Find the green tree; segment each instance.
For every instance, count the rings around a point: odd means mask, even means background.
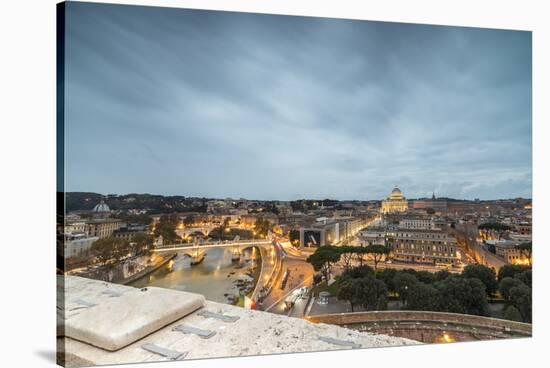
[[[497,290],[498,285],[495,270],[486,266],[478,264],[470,265],[465,267],[461,275],[466,278],[477,278],[485,285],[486,291],[488,295],[493,295]]]
[[[451,274],[448,270],[444,269],[435,273],[434,276],[435,282],[442,281],[451,276]]]
[[[174,215],[164,215],[160,217],[160,218],[158,223],[154,225],[154,233],[155,237],[162,236],[164,242],[169,243],[175,243],[179,238],[175,231],[178,223],[179,222],[178,218]]]
[[[329,280],[329,277],[333,264],[339,261],[340,257],[340,253],[337,247],[331,246],[322,246],[317,248],[315,252],[305,260],[312,265],[315,271],[321,272],[327,281]]]
[[[358,260],[360,266],[362,266],[368,253],[368,251],[367,247],[363,246],[358,246],[360,247],[355,247],[356,249],[354,250],[356,259]]]
[[[130,249],[129,244],[126,240],[120,238],[112,237],[107,237],[96,240],[92,245],[91,250],[94,257],[98,260],[101,265],[105,265],[117,262],[129,253]]]
[[[435,274],[427,271],[417,271],[415,275],[415,276],[418,280],[419,281],[426,284],[433,284],[436,280]]]
[[[437,289],[430,285],[420,282],[411,285],[407,293],[407,309],[412,310],[435,311],[440,311],[440,306],[439,293]]]
[[[519,279],[511,277],[505,277],[500,281],[499,286],[499,291],[503,299],[507,301],[508,303],[510,300],[510,290],[514,287],[521,286],[519,285],[524,284]]]
[[[397,270],[389,268],[386,268],[376,273],[376,277],[384,282],[388,291],[392,293],[393,293],[397,292],[393,280],[397,273]]]
[[[519,310],[520,313],[524,322],[531,323],[532,317],[532,289],[525,285],[526,284],[521,283],[521,284],[510,289],[510,304]]]
[[[408,297],[408,293],[410,288],[415,285],[419,282],[415,276],[407,272],[403,271],[398,271],[393,280],[394,285],[397,292],[402,302],[406,304]]]
[[[366,277],[370,276],[374,276],[375,272],[374,271],[371,267],[367,265],[363,265],[363,266],[352,267],[348,269],[344,270],[340,277],[342,279],[357,279]]]
[[[450,277],[441,282],[435,284],[440,294],[441,310],[447,312],[488,316],[489,310],[485,286],[478,278]]]
[[[517,274],[522,272],[528,269],[530,269],[530,267],[518,265],[505,265],[499,269],[497,278],[499,282],[504,278],[507,277],[513,277]]]
[[[526,285],[531,288],[532,288],[532,270],[530,269],[528,269],[520,273],[514,275],[514,279],[515,278],[521,281]]]
[[[340,252],[342,261],[346,270],[351,268],[351,263],[355,255],[355,248],[357,247],[346,245],[345,245],[338,247],[338,248]]]
[[[354,307],[363,303],[363,286],[360,279],[353,279],[349,278],[351,279],[346,279],[340,282],[340,286],[338,291],[337,298],[340,300],[344,300],[349,302],[351,307],[352,312],[354,312]]]
[[[132,238],[132,242],[134,245],[133,250],[135,254],[149,253],[151,250],[153,246],[154,240],[152,236],[150,234],[142,232],[137,232]]]
[[[377,266],[380,261],[384,259],[384,257],[388,255],[389,253],[389,248],[383,245],[370,245],[365,247],[366,249],[366,253],[370,256],[374,263],[374,269],[377,270]]]
[[[522,322],[523,318],[521,314],[517,308],[511,305],[505,309],[504,315],[504,319],[510,320],[513,321]]]
[[[388,302],[384,302],[387,291],[384,283],[371,275],[361,278],[350,278],[346,279],[341,282],[338,297],[340,299],[349,301],[353,312],[356,305],[361,305],[367,310],[375,310],[379,307],[383,307]]]

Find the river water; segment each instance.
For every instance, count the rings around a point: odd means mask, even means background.
[[[231,258],[232,254],[230,249],[217,248],[209,249],[206,254],[205,259],[200,264],[191,266],[189,257],[179,254],[173,261],[150,274],[132,283],[131,286],[140,287],[153,286],[192,292],[204,295],[207,300],[229,304],[233,302],[227,297],[239,295],[238,279],[251,279],[245,275],[252,276],[259,274],[261,266],[261,258],[259,250],[255,247],[243,250],[240,262],[232,262]],[[250,283],[249,289],[254,287],[254,283]]]

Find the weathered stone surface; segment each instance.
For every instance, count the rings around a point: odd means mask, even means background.
[[[205,301],[203,295],[152,287],[140,289],[115,285],[102,282],[90,282],[91,280],[82,279],[79,287],[79,280],[71,280],[69,284],[76,283],[75,292],[66,291],[65,310],[65,336],[111,351],[117,350],[185,316],[203,306]]]
[[[350,349],[350,347],[329,343],[318,338],[323,337],[331,337],[339,340],[353,342],[363,348],[410,345],[418,344],[418,342],[407,339],[355,331],[338,326],[323,324],[314,324],[305,320],[206,301],[204,307],[200,309],[240,317],[236,322],[226,322],[216,319],[203,317],[196,311],[117,351],[110,352],[71,338],[64,338],[61,344],[70,355],[97,365],[162,361],[169,360],[141,348],[147,343],[175,351],[188,352],[184,360],[193,359],[257,355],[283,353],[305,352]],[[211,338],[205,339],[193,334],[183,334],[173,329],[181,323],[198,328],[217,332]]]

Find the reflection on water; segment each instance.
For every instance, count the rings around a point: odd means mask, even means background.
[[[191,266],[189,257],[180,254],[170,263],[147,276],[134,282],[131,286],[140,287],[153,286],[199,293],[203,295],[208,300],[224,303],[230,303],[227,297],[238,296],[239,290],[236,282],[239,278],[247,280],[247,276],[259,271],[260,263],[260,253],[257,248],[249,248],[244,251],[239,262],[232,262],[232,253],[230,249],[214,248],[208,250],[204,261],[197,265]]]

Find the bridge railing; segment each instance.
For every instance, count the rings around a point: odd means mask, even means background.
[[[191,243],[187,243],[169,244],[157,246],[153,249],[159,250],[160,249],[187,248],[199,248],[205,246],[232,246],[237,245],[260,244],[264,244],[271,243],[271,240],[265,239],[255,239],[253,240],[247,240],[231,241],[213,242]]]

